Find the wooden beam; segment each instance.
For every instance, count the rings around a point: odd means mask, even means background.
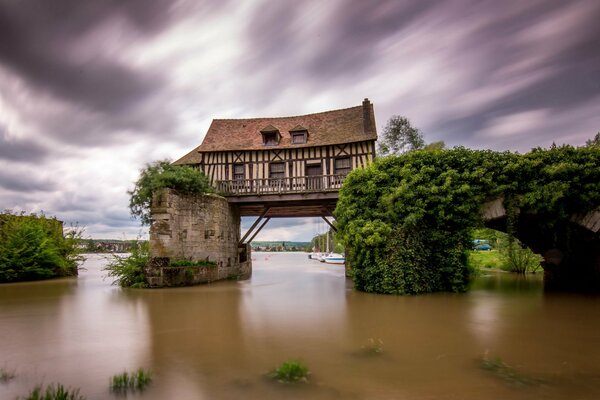
[[[252,242],[257,235],[270,220],[272,218],[268,217],[264,220],[264,221],[254,233],[250,239],[249,238],[248,243]]]
[[[333,231],[337,233],[337,229],[325,216],[321,216],[322,219],[329,224],[329,225],[333,230]]]
[[[262,213],[253,224],[240,241],[239,244],[243,244],[245,240],[253,230],[259,223],[268,212],[270,209],[270,207],[266,207]]]

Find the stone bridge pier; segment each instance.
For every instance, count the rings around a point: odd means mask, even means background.
[[[150,228],[150,262],[145,271],[146,279],[151,287],[158,287],[192,285],[226,279],[247,279],[251,273],[251,251],[249,243],[239,247],[240,235],[240,215],[238,206],[229,204],[226,198],[213,194],[181,195],[171,190],[165,190],[154,196],[151,209],[152,217],[152,224]],[[194,265],[195,262],[207,261],[206,265]]]
[[[516,237],[535,252],[543,256],[544,282],[545,288],[549,290],[560,290],[600,292],[600,208],[585,215],[573,215],[568,222],[558,223],[550,228],[542,221],[538,215],[521,212],[516,223]],[[487,227],[506,232],[506,211],[503,206],[502,199],[498,199],[483,206],[483,215]]]

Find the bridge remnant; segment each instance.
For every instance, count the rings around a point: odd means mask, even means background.
[[[225,198],[214,194],[188,195],[180,195],[170,190],[165,190],[154,197],[152,207],[152,216],[153,220],[150,230],[150,251],[151,261],[146,271],[147,280],[151,287],[190,285],[225,279],[244,279],[249,277],[251,269],[250,252],[249,246],[237,247],[240,236],[240,220],[238,207],[229,204]],[[183,260],[192,262],[205,261],[214,263],[214,266],[196,266],[178,267],[170,266],[170,262]]]

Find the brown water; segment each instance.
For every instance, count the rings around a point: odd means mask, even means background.
[[[161,399],[560,399],[600,399],[600,297],[543,294],[539,279],[519,280],[505,273],[479,277],[468,294],[440,294],[412,297],[373,295],[353,291],[341,268],[308,260],[304,253],[254,253],[254,273],[250,281],[217,283],[198,287],[156,290],[122,290],[103,278],[103,257],[90,256],[79,278],[41,282],[0,285],[0,367],[16,371],[17,377],[8,383],[0,383],[0,400],[24,396],[35,384],[57,382],[80,389],[88,399],[115,398],[108,390],[109,376],[141,367],[154,371],[154,382],[146,392],[128,398]],[[304,361],[312,371],[309,384],[287,385],[270,382],[264,374],[283,361],[293,358]],[[519,374],[516,379],[502,379],[513,371],[497,374],[481,369],[480,360],[486,353],[489,360],[498,356]],[[380,355],[368,351],[370,340],[383,343]]]

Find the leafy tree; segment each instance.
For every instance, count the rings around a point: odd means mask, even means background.
[[[425,145],[423,149],[429,151],[433,151],[442,150],[446,149],[446,145],[444,141],[438,141],[430,143],[429,143]]]
[[[590,147],[595,146],[600,147],[600,132],[598,132],[593,139],[588,139],[586,142],[585,146]]]
[[[150,225],[151,221],[150,209],[153,195],[162,189],[169,188],[183,194],[202,193],[209,193],[215,191],[210,185],[208,180],[201,170],[188,166],[180,166],[171,164],[169,160],[161,160],[149,164],[141,171],[132,191],[128,191],[130,198],[129,208],[132,216],[140,219],[143,225]]]
[[[408,119],[402,116],[394,115],[389,119],[382,136],[378,143],[378,151],[381,155],[398,154],[413,150],[422,149],[425,145],[422,133],[418,128],[413,127]]]

